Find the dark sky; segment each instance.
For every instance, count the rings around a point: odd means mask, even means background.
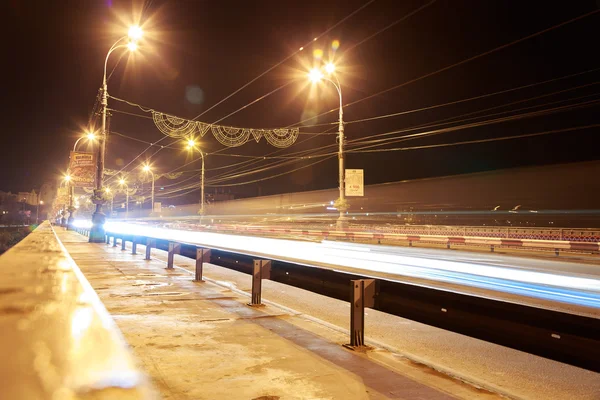
[[[109,82],[109,94],[155,109],[191,119],[280,61],[367,2],[363,0],[277,1],[137,1],[102,0],[24,1],[3,1],[2,130],[0,190],[29,190],[58,177],[66,167],[69,149],[87,125],[101,81],[104,58],[110,45],[126,32],[128,23],[140,14],[147,34],[137,55],[122,58]],[[337,106],[337,96],[330,84],[312,93],[301,72],[314,63],[313,50],[323,49],[327,59],[333,39],[341,42],[336,54],[345,103],[350,103],[456,63],[599,8],[597,1],[438,1],[364,42],[367,38],[428,1],[376,0],[288,61],[199,119],[211,123],[290,81],[287,87],[221,122],[235,126],[265,128],[295,124],[312,111],[325,112]],[[345,108],[344,116],[347,121],[422,108],[499,91],[599,68],[600,12],[493,53]],[[366,184],[528,165],[548,164],[598,159],[597,127],[516,140],[385,153],[348,153],[348,168],[364,168]],[[583,85],[589,86],[479,114],[513,110],[511,115],[598,100],[600,70],[574,77],[482,99],[365,123],[348,124],[345,131],[349,140],[406,128]],[[428,138],[387,145],[391,147],[428,145],[524,134],[600,123],[597,102],[587,107],[437,135]],[[274,179],[227,189],[247,194],[284,192],[337,186],[337,161],[332,159]],[[140,110],[112,100],[111,131],[154,143],[162,136],[150,120],[116,112],[121,111],[143,114]],[[107,155],[107,167],[118,168],[128,163],[147,146],[142,143],[111,134]],[[138,168],[143,160],[150,160],[157,172],[169,171],[187,162],[185,152],[166,148],[150,159],[151,149],[130,166]],[[335,143],[335,135],[314,136],[301,134],[299,141],[312,138],[279,154],[309,149],[318,150]],[[218,168],[245,159],[214,155],[207,157],[207,179],[228,171]],[[262,141],[219,153],[262,156],[276,150]],[[222,183],[246,182],[302,167],[308,162],[300,162]],[[208,154],[223,147],[209,134],[201,142]],[[312,123],[334,122],[338,115],[332,112]],[[202,98],[194,104],[186,94],[201,89]],[[121,56],[116,52],[109,61],[110,72]],[[326,128],[306,126],[300,132],[319,132]],[[275,162],[269,159],[239,172]],[[514,110],[535,105],[540,107],[521,111]],[[198,169],[199,162],[183,169]]]

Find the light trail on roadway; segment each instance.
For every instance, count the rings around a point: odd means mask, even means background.
[[[364,275],[365,271],[371,275],[384,274],[393,276],[384,279],[401,280],[407,277],[470,287],[549,301],[588,307],[600,310],[600,280],[592,276],[575,276],[564,274],[531,270],[516,264],[509,267],[502,265],[507,263],[508,258],[503,260],[502,264],[466,259],[456,260],[409,255],[393,248],[383,246],[321,241],[323,242],[310,242],[181,230],[124,222],[107,222],[106,229],[111,233],[144,236],[235,252],[305,265],[330,268],[343,267]],[[82,227],[88,221],[82,221],[77,223]],[[457,259],[465,256],[457,255]]]

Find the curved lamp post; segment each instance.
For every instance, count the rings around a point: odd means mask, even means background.
[[[205,198],[204,194],[205,170],[205,163],[204,154],[200,147],[197,146],[194,139],[189,139],[186,146],[189,151],[198,150],[200,154],[202,163],[201,168],[201,186],[200,207],[199,214],[203,216],[205,211],[204,208],[204,202]]]
[[[130,51],[134,51],[138,48],[136,42],[141,38],[143,33],[141,28],[133,26],[129,30],[128,35],[122,37],[115,42],[109,50],[105,59],[102,87],[101,108],[102,106],[102,126],[97,155],[97,164],[96,187],[94,194],[93,199],[96,204],[96,209],[92,216],[92,226],[90,230],[89,242],[98,243],[103,243],[105,240],[105,233],[104,224],[106,220],[106,216],[102,211],[102,207],[105,198],[102,189],[107,136],[106,127],[107,101],[108,97],[107,86],[107,65],[109,57],[114,50],[121,48],[126,48]],[[122,43],[128,39],[131,40],[126,44]]]
[[[150,165],[147,164],[143,166],[143,170],[144,172],[148,172],[151,174],[152,180],[151,199],[151,215],[154,211],[154,205],[155,185],[155,176],[150,166]]]
[[[340,213],[338,218],[339,226],[343,226],[345,219],[345,212],[348,206],[345,199],[345,191],[344,184],[345,180],[344,153],[344,143],[345,139],[344,134],[343,111],[343,106],[341,85],[335,73],[335,67],[333,63],[329,63],[324,67],[326,75],[319,69],[315,68],[310,71],[308,75],[309,79],[314,83],[318,83],[322,80],[325,80],[333,84],[337,91],[339,96],[339,110],[338,133],[338,161],[339,175],[338,179],[339,187],[339,198],[337,203],[337,207]]]
[[[125,187],[126,201],[126,216],[128,216],[129,206],[128,208],[129,200],[129,191],[128,186],[124,178],[122,178],[119,180],[119,184],[122,188],[123,186]]]

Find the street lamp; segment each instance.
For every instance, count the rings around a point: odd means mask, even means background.
[[[69,191],[69,209],[72,202],[71,190],[71,186],[70,184],[71,178],[68,174],[64,176],[63,181],[61,184],[64,183]],[[67,210],[64,209],[68,208],[63,203],[63,208],[61,222],[61,227],[68,227],[67,223],[67,219],[65,218]]]
[[[199,151],[201,158],[201,186],[200,207],[199,214],[204,215],[205,210],[204,209],[204,202],[205,172],[205,165],[204,154],[200,147],[197,147],[194,139],[189,139],[187,142],[187,149],[192,152],[195,148]]]
[[[74,145],[73,150],[74,151],[76,151],[77,146],[79,142],[83,139],[87,139],[88,141],[92,141],[96,139],[96,137],[95,133],[91,132],[88,132],[86,135],[79,138],[77,140]]]
[[[345,193],[344,184],[345,180],[344,153],[344,141],[343,104],[341,86],[336,74],[335,73],[336,69],[334,63],[327,63],[324,68],[327,75],[324,74],[320,69],[314,68],[308,73],[308,77],[313,83],[317,83],[322,80],[326,80],[334,85],[339,95],[339,112],[338,135],[338,143],[339,179],[339,198],[336,205],[339,211],[338,226],[343,227],[345,219],[345,214],[344,214],[348,207],[348,205],[345,199]]]
[[[151,215],[154,211],[154,205],[155,185],[155,177],[150,165],[147,164],[143,166],[143,170],[144,172],[148,172],[151,174],[152,180],[151,199]]]
[[[107,136],[106,125],[106,118],[108,102],[107,81],[107,65],[110,54],[117,49],[125,47],[130,51],[134,51],[138,48],[136,42],[142,37],[143,32],[139,26],[131,26],[127,35],[120,38],[112,45],[108,52],[105,60],[102,87],[101,108],[102,106],[102,126],[97,155],[97,164],[96,187],[94,195],[94,200],[96,204],[96,208],[91,220],[93,224],[90,230],[89,242],[96,243],[103,243],[105,240],[105,233],[104,224],[107,218],[102,211],[102,207],[104,200],[102,193],[102,189]],[[121,44],[126,40],[130,39],[128,44]]]
[[[119,181],[119,183],[121,186],[125,186],[126,200],[126,216],[128,216],[128,211],[129,197],[129,193],[128,186],[126,182],[122,177]]]
[[[110,214],[112,217],[113,209],[113,205],[114,195],[111,194],[111,191],[109,187],[106,187],[104,190],[106,194],[110,197]]]
[[[40,205],[43,205],[43,201],[41,200],[39,201],[38,201],[36,213],[36,224],[40,223],[39,222],[39,209]]]

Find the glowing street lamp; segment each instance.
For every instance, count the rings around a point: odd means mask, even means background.
[[[137,48],[137,42],[143,35],[142,29],[138,26],[133,26],[129,28],[128,35],[120,38],[110,48],[105,59],[102,87],[101,108],[102,106],[102,125],[100,139],[100,144],[98,147],[96,185],[95,195],[100,195],[102,189],[104,169],[106,146],[107,133],[106,128],[106,118],[108,102],[107,79],[107,65],[109,57],[116,49],[125,47],[130,51],[135,51]],[[98,243],[104,242],[105,238],[105,232],[104,225],[106,217],[102,212],[102,206],[103,200],[96,198],[96,208],[91,220],[93,224],[90,230],[89,242]],[[122,44],[125,40],[129,40],[127,44]]]
[[[142,168],[144,172],[148,172],[151,174],[152,180],[151,199],[151,215],[154,211],[154,206],[155,186],[155,177],[150,165],[146,164]]]
[[[201,158],[202,165],[201,166],[201,190],[200,207],[199,214],[203,215],[205,211],[204,208],[204,200],[205,194],[204,196],[205,178],[205,165],[204,154],[200,147],[198,147],[193,139],[189,139],[187,142],[187,149],[192,152],[195,148],[199,151]]]
[[[96,134],[90,131],[85,135],[77,139],[77,140],[74,145],[73,150],[74,151],[76,151],[77,146],[79,142],[83,139],[86,139],[91,142],[92,140],[93,142],[96,138]]]
[[[345,180],[344,153],[344,143],[345,139],[344,134],[343,111],[343,106],[341,86],[336,74],[335,73],[336,68],[333,63],[329,63],[324,66],[326,76],[320,69],[314,68],[308,74],[308,78],[315,84],[322,80],[326,80],[334,85],[339,95],[339,113],[338,136],[338,146],[339,182],[339,198],[337,206],[340,213],[338,221],[340,226],[342,226],[345,219],[345,212],[347,208],[347,204],[345,198],[345,193],[344,184]]]

